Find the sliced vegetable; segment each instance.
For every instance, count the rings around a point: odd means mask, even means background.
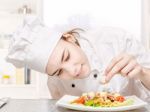
[[[122,96],[117,96],[115,100],[120,102],[124,102],[125,100],[126,99]]]
[[[115,107],[128,105],[132,105],[133,103],[133,101],[128,99],[125,99],[125,97],[120,95],[121,94],[116,93],[98,92],[100,93],[96,92],[97,93],[92,92],[94,93],[86,93],[84,94],[80,97],[71,102],[71,104],[81,104],[86,106],[99,107]]]
[[[84,97],[81,97],[77,99],[72,102],[73,103],[84,104],[85,100]]]

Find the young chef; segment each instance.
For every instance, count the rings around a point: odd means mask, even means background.
[[[22,67],[27,66],[30,68],[49,75],[48,82],[48,86],[52,97],[56,99],[59,98],[65,94],[80,95],[84,92],[97,91],[103,91],[104,85],[99,82],[105,75],[104,83],[107,83],[107,89],[118,92],[124,95],[136,95],[141,98],[150,103],[150,53],[145,50],[141,43],[133,39],[132,35],[121,29],[113,28],[99,28],[91,30],[87,30],[79,27],[72,27],[72,26],[64,28],[60,31],[59,27],[52,29],[47,27],[38,19],[28,19],[22,27],[17,30],[13,36],[8,55],[6,59],[17,67]]]

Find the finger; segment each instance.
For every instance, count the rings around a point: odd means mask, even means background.
[[[99,82],[101,83],[99,84],[106,84],[107,83],[106,80],[106,76],[104,75],[102,75]]]
[[[108,73],[106,73],[106,75],[109,74],[114,74],[120,72],[120,70],[124,68],[130,61],[131,60],[133,60],[133,57],[129,55],[125,55],[121,54],[123,55],[119,55],[124,57],[120,58],[122,59],[120,60],[116,63],[114,63],[116,64],[111,67],[111,71],[110,69]]]
[[[109,73],[110,71],[116,63],[118,63],[123,57],[123,55],[119,55],[119,56],[113,58],[109,64],[108,65],[106,69],[105,70],[105,74]]]
[[[115,74],[120,72],[120,70],[124,68],[129,62],[129,58],[124,58],[126,59],[123,59],[117,63],[116,62],[116,66],[115,64],[114,66],[110,72],[106,75],[107,77],[106,76],[106,81],[110,81],[111,79]]]
[[[139,65],[135,67],[132,71],[128,73],[128,77],[131,78],[135,78],[139,76],[137,75],[140,75],[142,69],[141,66],[139,66]]]
[[[134,69],[137,64],[138,63],[134,60],[131,60],[133,61],[129,61],[131,62],[120,71],[120,72],[122,76],[127,76],[129,72],[130,72]]]

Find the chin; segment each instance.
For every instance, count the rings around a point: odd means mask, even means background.
[[[90,74],[87,74],[83,76],[85,77],[83,78],[87,78]]]
[[[81,78],[86,78],[90,75],[90,71],[91,70],[87,71],[83,74],[82,74],[80,78],[83,79]]]

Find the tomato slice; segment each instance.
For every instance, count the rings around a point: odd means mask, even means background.
[[[74,103],[83,104],[85,103],[85,101],[84,97],[81,97],[77,99],[74,101]]]
[[[121,102],[125,101],[125,98],[122,96],[117,96],[115,100]]]

